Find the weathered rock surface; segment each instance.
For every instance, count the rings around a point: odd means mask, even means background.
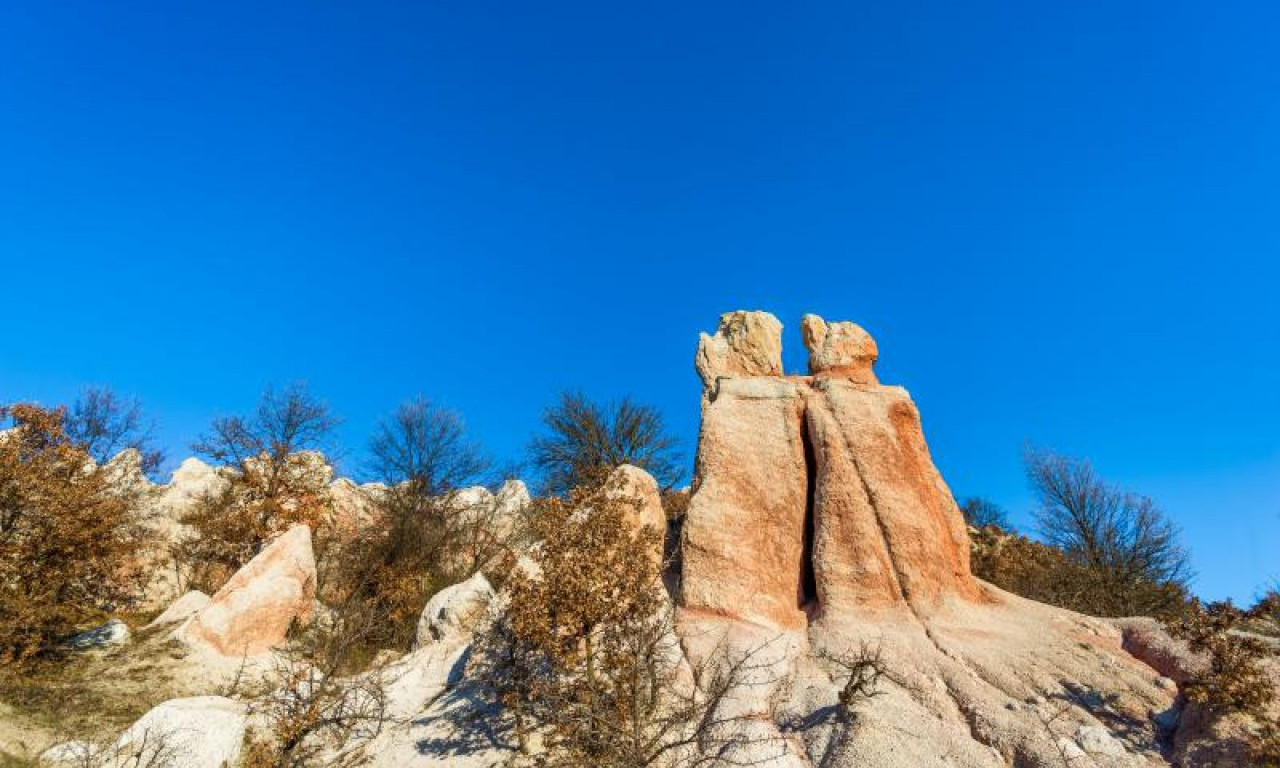
[[[41,753],[41,765],[106,768],[133,768],[137,766],[152,768],[230,768],[239,759],[246,731],[247,716],[244,704],[219,696],[201,696],[167,701],[151,709],[132,725],[113,743],[101,745],[81,741],[63,742]]]
[[[210,597],[201,591],[193,590],[185,593],[171,604],[160,614],[149,623],[144,629],[179,623],[193,616],[208,605]]]
[[[802,330],[804,342],[809,353],[809,370],[811,374],[823,374],[846,377],[863,384],[877,384],[873,366],[878,356],[877,346],[873,338],[861,327],[851,322],[828,323],[817,315],[809,314],[802,319]]]
[[[428,601],[419,619],[414,648],[420,648],[439,641],[446,641],[465,636],[469,637],[483,619],[494,596],[494,590],[482,573],[477,573],[469,579],[441,590]]]
[[[805,596],[804,572],[807,499],[808,491],[805,446],[802,434],[804,403],[795,382],[770,378],[722,378],[715,398],[705,400],[698,448],[697,477],[683,528],[683,603],[690,608],[785,627],[803,627]]]
[[[869,335],[851,323],[828,324],[810,315],[803,328],[813,375],[784,377],[748,367],[723,367],[709,380],[701,348],[697,366],[705,386],[696,476],[683,533],[683,577],[679,628],[688,652],[697,654],[698,637],[734,637],[740,652],[782,637],[790,651],[770,661],[771,677],[784,687],[772,692],[775,718],[764,717],[766,685],[744,700],[759,709],[760,746],[788,744],[780,755],[749,755],[767,765],[882,766],[1060,766],[1066,752],[1076,767],[1162,764],[1151,714],[1168,711],[1174,698],[1157,673],[1123,650],[1121,630],[1107,623],[1018,598],[977,581],[970,572],[968,542],[962,516],[930,457],[917,410],[904,389],[878,385],[872,369],[878,350]],[[847,670],[831,659],[846,658],[864,646],[880,648],[889,674],[881,695],[859,710],[856,726],[833,716]]]
[[[293,620],[305,621],[310,614],[315,593],[316,572],[309,527],[298,524],[272,542],[240,570],[212,597],[207,605],[187,621],[178,631],[178,637],[189,644],[206,647],[226,656],[258,655],[282,644]]]
[[[622,465],[614,470],[606,483],[606,493],[613,497],[627,500],[629,524],[637,531],[648,528],[658,536],[651,554],[654,563],[660,564],[664,556],[664,546],[667,522],[657,482],[648,472],[631,465]]]
[[[876,346],[866,333],[849,322],[830,325],[813,315],[806,317],[806,334],[819,369],[836,372],[865,363],[868,375],[807,377],[720,377],[715,391],[704,400],[695,486],[684,530],[684,606],[791,629],[805,625],[809,618],[864,607],[898,606],[917,611],[929,611],[947,598],[975,601],[981,596],[969,569],[967,536],[959,509],[929,456],[918,413],[904,389],[877,385],[870,369]]]
[[[133,756],[134,762],[121,761],[120,765],[171,765],[186,768],[222,768],[237,764],[244,740],[247,720],[245,707],[242,703],[220,696],[203,696],[166,701],[150,710],[124,732],[117,743],[117,751]]]
[[[707,389],[713,388],[717,379],[725,377],[776,376],[782,375],[781,348],[782,325],[772,315],[762,312],[736,311],[722,314],[717,332],[713,336],[704,334],[700,337],[695,366]]]

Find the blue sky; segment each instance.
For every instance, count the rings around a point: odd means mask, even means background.
[[[1019,454],[1029,441],[1091,458],[1106,477],[1154,496],[1186,531],[1204,596],[1248,599],[1280,569],[1280,49],[1273,40],[1280,13],[1271,3],[536,3],[66,3],[0,3],[0,400],[63,401],[90,382],[138,395],[160,421],[162,441],[176,457],[212,416],[248,409],[266,383],[305,379],[346,419],[341,435],[353,465],[378,415],[419,393],[458,409],[498,459],[515,459],[556,390],[571,386],[603,398],[629,393],[663,408],[692,455],[698,418],[695,338],[729,308],[769,309],[786,323],[787,367],[804,367],[797,322],[804,311],[860,322],[880,341],[882,381],[906,385],[920,405],[935,458],[957,495],[988,495],[1026,524],[1031,506]]]

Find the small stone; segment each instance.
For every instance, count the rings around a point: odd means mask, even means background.
[[[1080,748],[1091,754],[1102,754],[1112,756],[1123,756],[1127,754],[1127,750],[1121,742],[1113,737],[1107,729],[1101,726],[1080,726],[1075,735],[1075,739]]]
[[[128,643],[131,637],[130,629],[123,621],[113,618],[101,626],[75,635],[66,642],[67,647],[76,651],[103,650],[122,646]]]
[[[1074,742],[1066,737],[1058,738],[1057,745],[1060,751],[1067,760],[1073,760],[1085,757],[1085,752]]]

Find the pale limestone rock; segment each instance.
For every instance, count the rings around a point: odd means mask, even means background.
[[[695,362],[696,369],[706,389],[713,389],[717,380],[722,377],[776,376],[782,375],[781,348],[781,323],[773,316],[764,312],[736,311],[723,314],[715,336],[701,334]]]
[[[657,542],[651,553],[654,562],[660,564],[663,558],[665,536],[667,527],[666,516],[656,480],[644,470],[631,465],[621,465],[614,470],[606,482],[606,492],[610,497],[627,500],[627,519],[634,530],[640,531],[646,528],[657,534]]]
[[[804,626],[802,573],[807,490],[805,451],[801,431],[804,404],[796,383],[780,379],[730,379],[722,379],[715,399],[705,399],[698,446],[697,475],[682,532],[683,577],[681,602],[688,608],[789,628]]]
[[[820,316],[809,314],[802,319],[802,333],[805,345],[809,353],[809,370],[811,374],[824,374],[846,377],[862,383],[877,384],[873,369],[878,353],[877,346],[873,338],[861,327],[851,322],[826,323]]]
[[[194,615],[207,606],[210,600],[209,596],[199,590],[193,590],[185,593],[171,604],[159,615],[143,628],[148,629],[160,626],[182,622]]]
[[[243,745],[247,720],[245,707],[242,703],[220,696],[203,696],[167,701],[151,709],[122,734],[116,745],[117,752],[131,755],[135,762],[120,765],[164,765],[163,756],[172,754],[170,765],[185,768],[225,768],[236,764]]]
[[[160,504],[172,519],[178,519],[202,499],[219,493],[227,487],[229,481],[225,474],[196,458],[192,457],[184,460],[171,476],[170,483],[163,489]]]
[[[209,604],[188,620],[178,631],[178,638],[192,645],[209,648],[225,656],[259,655],[282,644],[292,621],[309,619],[315,594],[316,572],[309,527],[298,524],[272,542],[237,572],[210,600]]]
[[[1128,754],[1127,750],[1123,744],[1118,740],[1104,727],[1087,725],[1079,727],[1075,734],[1075,741],[1084,752],[1091,754],[1099,754],[1117,757]]]
[[[483,619],[494,596],[494,590],[482,573],[477,573],[465,581],[442,589],[429,600],[420,617],[414,647],[419,648],[434,642],[443,641],[462,636],[469,636]]]
[[[142,471],[142,457],[138,450],[130,447],[119,452],[106,463],[103,467],[109,478],[112,485],[126,493],[143,493],[151,490],[154,486]]]

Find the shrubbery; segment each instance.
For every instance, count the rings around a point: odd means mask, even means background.
[[[1258,768],[1275,768],[1280,765],[1280,717],[1273,712],[1280,694],[1280,680],[1275,679],[1275,671],[1280,665],[1275,646],[1241,629],[1252,621],[1267,618],[1275,611],[1278,600],[1273,591],[1248,611],[1242,611],[1226,601],[1203,606],[1193,599],[1185,616],[1167,624],[1171,634],[1186,640],[1191,651],[1206,655],[1208,662],[1206,671],[1184,683],[1181,690],[1187,699],[1203,706],[1215,719],[1240,712],[1252,719],[1254,728],[1247,746]],[[1273,667],[1270,671],[1266,665],[1269,658]]]
[[[129,565],[140,535],[133,513],[135,499],[115,482],[114,471],[93,462],[85,448],[72,440],[65,430],[65,411],[23,404],[0,408],[0,421],[11,428],[0,435],[0,665],[50,652],[62,637],[130,602],[141,575]]]

